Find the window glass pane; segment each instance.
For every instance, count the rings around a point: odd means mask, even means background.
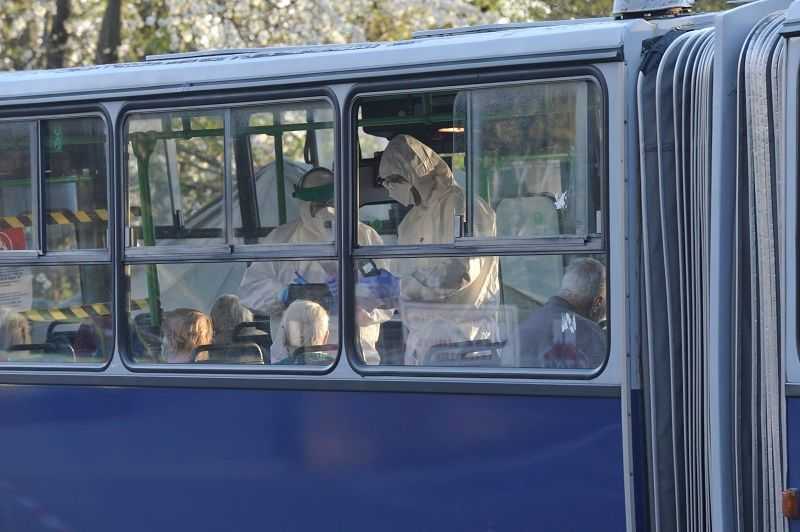
[[[128,197],[130,240],[132,246],[173,245],[205,245],[224,242],[225,213],[224,208],[224,153],[223,114],[219,112],[177,112],[171,113],[134,115],[127,122]]]
[[[105,122],[99,116],[41,121],[43,189],[46,212],[46,234],[48,250],[97,249],[107,247],[108,212],[107,207],[107,137]]]
[[[365,98],[357,109],[359,157],[358,189],[359,215],[358,243],[362,245],[389,244],[437,244],[454,242],[456,215],[466,214],[463,122],[464,114],[454,108],[460,93],[453,91],[421,94],[404,94]],[[493,215],[485,206],[478,212],[480,229],[493,237]]]
[[[358,195],[360,220],[375,229],[385,243],[409,244],[450,243],[459,235],[483,238],[522,238],[602,234],[602,169],[603,153],[601,92],[595,83],[583,80],[567,80],[446,92],[390,95],[363,99],[358,109],[358,136],[359,154]],[[372,244],[364,231],[359,232],[359,244]],[[473,211],[473,220],[465,219]]]
[[[602,365],[608,352],[606,275],[605,256],[537,255],[531,256],[414,258],[362,260],[358,263],[356,293],[356,319],[359,324],[361,354],[368,364],[430,366],[463,366],[562,369],[593,369]]]
[[[146,363],[209,363],[296,366],[329,366],[337,357],[338,331],[338,312],[335,299],[338,275],[335,260],[322,261],[279,261],[244,263],[238,262],[137,265],[127,267],[130,284],[128,349],[135,362]]]
[[[33,245],[33,229],[32,211],[33,205],[32,186],[31,149],[33,144],[34,128],[33,123],[11,123],[5,122],[0,124],[0,185],[0,253],[4,250],[18,250],[31,249]]]
[[[497,214],[497,236],[505,238],[564,235],[584,235],[602,232],[601,199],[601,105],[600,92],[596,84],[586,81],[564,81],[477,90],[467,95],[457,105],[470,106],[468,124],[473,135],[472,150],[467,156],[474,169],[472,174],[475,200],[487,203]]]
[[[0,362],[33,363],[94,363],[108,361],[114,348],[110,296],[112,292],[112,267],[108,265],[73,265],[75,266],[0,267]]]
[[[310,102],[233,110],[234,137],[233,176],[233,206],[234,242],[246,244],[316,243],[333,241],[335,224],[334,203],[333,162],[335,152],[332,108],[325,102]]]

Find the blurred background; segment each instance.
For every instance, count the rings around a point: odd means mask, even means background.
[[[0,16],[0,70],[17,70],[70,67],[142,60],[144,55],[204,49],[408,39],[412,32],[437,27],[451,27],[480,24],[609,16],[613,0],[363,0],[3,0]],[[724,8],[726,0],[698,0],[695,11],[712,11]]]

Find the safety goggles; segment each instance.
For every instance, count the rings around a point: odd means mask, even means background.
[[[295,185],[292,197],[306,202],[323,203],[328,203],[332,201],[334,196],[334,183],[312,187],[303,187]]]
[[[406,183],[411,183],[408,179],[400,175],[396,174],[392,174],[385,177],[377,177],[377,183],[381,186],[390,186],[395,184]]]

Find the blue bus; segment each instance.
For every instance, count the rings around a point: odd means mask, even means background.
[[[617,1],[611,18],[431,30],[399,42],[202,51],[149,57],[141,63],[2,74],[0,87],[0,529],[19,531],[167,530],[706,531],[800,530],[800,362],[797,351],[797,198],[800,2],[759,0],[716,13],[694,13],[688,1]]]

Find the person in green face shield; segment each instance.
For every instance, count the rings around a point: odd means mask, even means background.
[[[338,283],[337,264],[335,260],[318,260],[314,261],[284,261],[254,262],[247,268],[239,290],[242,304],[254,310],[266,313],[270,319],[271,336],[273,340],[270,357],[273,364],[285,359],[288,354],[280,327],[284,311],[290,302],[289,285],[315,285],[326,284],[335,302]],[[298,202],[299,218],[273,229],[264,241],[265,244],[306,243],[327,243],[335,240],[334,177],[332,172],[325,168],[314,168],[306,173],[295,188],[293,196]],[[376,364],[380,361],[376,347],[381,323],[392,318],[392,310],[376,308],[372,309],[359,309],[358,322],[360,329],[362,356],[367,364]],[[358,242],[377,246],[383,243],[377,231],[362,223],[358,223]],[[338,343],[338,320],[335,308],[327,308],[330,315],[330,343]]]

